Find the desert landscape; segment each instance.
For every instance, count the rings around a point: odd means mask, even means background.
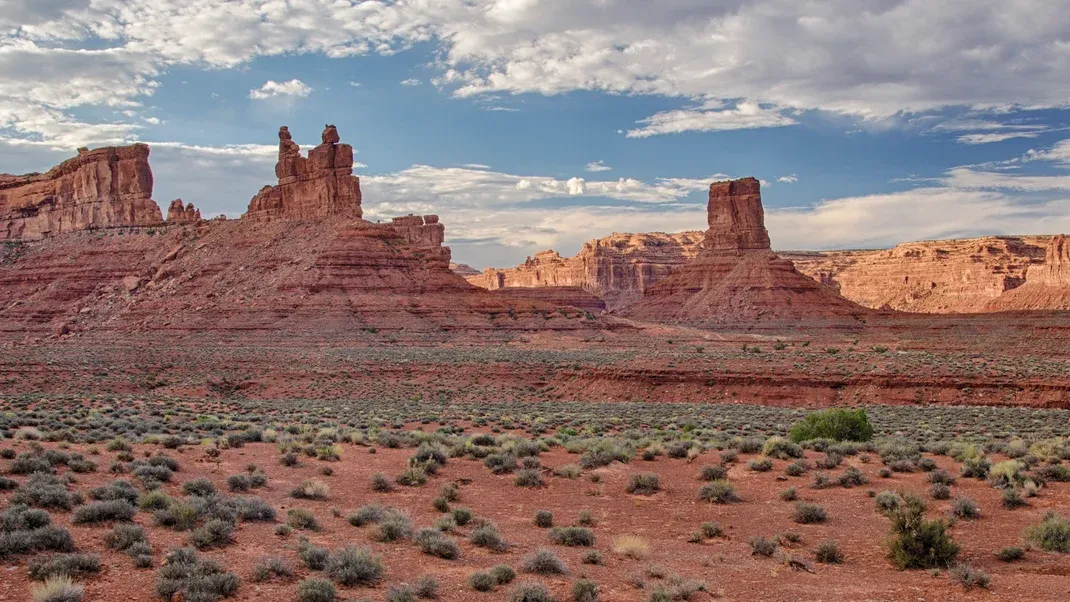
[[[154,200],[149,145],[84,150],[47,173],[0,177],[0,562],[0,600],[73,601],[84,600],[512,600],[1061,600],[1070,592],[1070,248],[1058,234],[905,243],[890,250],[774,253],[765,225],[759,180],[710,182],[706,231],[619,234],[587,243],[575,258],[546,250],[516,268],[476,270],[452,263],[445,226],[436,215],[403,215],[387,223],[364,220],[352,149],[330,125],[307,157],[281,127],[275,185],[263,186],[239,219],[203,219],[194,204],[175,199],[164,216]]]

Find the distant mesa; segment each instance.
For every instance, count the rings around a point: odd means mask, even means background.
[[[0,240],[36,240],[69,232],[95,228],[154,225],[163,222],[160,207],[152,200],[153,176],[148,162],[149,148],[145,143],[122,147],[109,147],[92,150],[80,148],[77,156],[62,163],[43,174],[37,173],[22,175],[0,174]]]
[[[772,252],[764,221],[759,182],[753,177],[739,180],[716,182],[710,185],[708,207],[708,228],[697,256],[648,289],[639,302],[621,311],[623,315],[650,321],[705,324],[721,324],[767,322],[824,322],[837,325],[856,325],[859,318],[870,311],[842,297],[831,289],[798,272],[790,261],[779,257]]]
[[[275,171],[278,182],[276,186],[265,186],[252,199],[242,220],[263,222],[277,220],[315,220],[333,216],[362,218],[361,195],[358,177],[352,175],[354,161],[352,146],[341,143],[336,126],[326,125],[321,137],[322,143],[311,150],[307,158],[303,157],[286,126],[279,129],[279,158]]]
[[[1052,309],[1061,310],[1070,310],[1070,246],[1065,235],[1060,234],[1052,238],[1046,249],[1044,263],[1040,265],[1033,265],[1027,271],[1025,284],[1008,291],[990,302],[987,307],[991,311]]]

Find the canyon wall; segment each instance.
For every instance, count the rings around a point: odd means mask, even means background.
[[[79,154],[44,173],[18,175],[0,174],[0,240],[34,240],[73,231],[96,228],[158,224],[163,221],[161,211],[152,199],[153,179],[148,160],[150,148],[142,143],[124,147],[109,147],[92,150],[79,149]]]
[[[581,288],[603,299],[607,308],[615,309],[637,301],[646,289],[695,256],[704,235],[700,232],[684,232],[675,234],[655,233],[617,234],[587,242],[576,256],[564,258],[552,250],[540,252],[515,268],[502,269],[488,268],[479,274],[467,276],[468,281],[483,288],[494,289],[518,287],[535,288],[565,286]]]
[[[966,313],[990,311],[989,302],[1026,283],[1028,271],[1045,262],[1045,248],[1051,238],[1046,236],[996,236],[970,239],[911,242],[898,245],[892,249],[863,251],[789,252],[781,254],[792,261],[800,271],[840,292],[844,296],[864,306],[922,313]]]
[[[1043,264],[1030,266],[1024,284],[990,301],[984,308],[989,311],[1007,311],[1049,309],[1070,310],[1070,246],[1065,235],[1060,234],[1051,238],[1045,250],[1045,255]]]
[[[278,185],[263,187],[251,201],[242,220],[263,222],[277,220],[314,220],[337,215],[355,218],[362,218],[359,178],[352,175],[354,159],[352,146],[340,143],[340,138],[335,126],[327,125],[321,136],[322,143],[311,150],[307,158],[302,156],[287,127],[283,126],[279,131],[279,159],[275,169]]]

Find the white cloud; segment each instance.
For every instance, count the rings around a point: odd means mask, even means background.
[[[404,86],[418,86],[422,84],[421,80],[414,78],[410,78],[400,81],[399,83]]]
[[[313,92],[313,88],[296,78],[283,82],[277,82],[273,80],[269,80],[260,87],[249,91],[249,98],[257,100],[261,100],[283,96],[306,98]]]
[[[798,182],[798,178],[794,173],[789,175],[783,176],[777,178],[777,182],[783,183],[790,184]]]
[[[661,112],[655,114],[638,122],[643,126],[626,132],[628,138],[644,138],[656,135],[679,133],[690,131],[721,131],[794,125],[796,121],[775,108],[763,107],[757,103],[748,101],[741,101],[735,107],[729,108],[719,101],[709,101],[700,107]]]
[[[601,172],[610,171],[614,168],[604,164],[604,161],[598,160],[587,164],[585,169],[589,172]]]
[[[352,81],[350,81],[349,84],[352,87],[358,87],[362,85],[360,82]]]

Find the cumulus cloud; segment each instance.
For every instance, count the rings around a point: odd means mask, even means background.
[[[598,160],[599,161],[594,161],[587,164],[585,169],[589,172],[603,172],[612,170],[613,168],[609,166],[604,164],[604,161]]]
[[[790,184],[798,182],[798,177],[794,174],[789,174],[791,175],[781,176],[777,178],[777,182],[783,183]]]
[[[400,81],[399,83],[404,86],[419,86],[422,82],[418,79],[414,78],[410,78]]]
[[[268,80],[259,88],[249,90],[249,98],[257,100],[261,100],[284,96],[306,98],[314,91],[311,87],[298,79],[293,79],[283,82],[277,82],[273,80]]]

